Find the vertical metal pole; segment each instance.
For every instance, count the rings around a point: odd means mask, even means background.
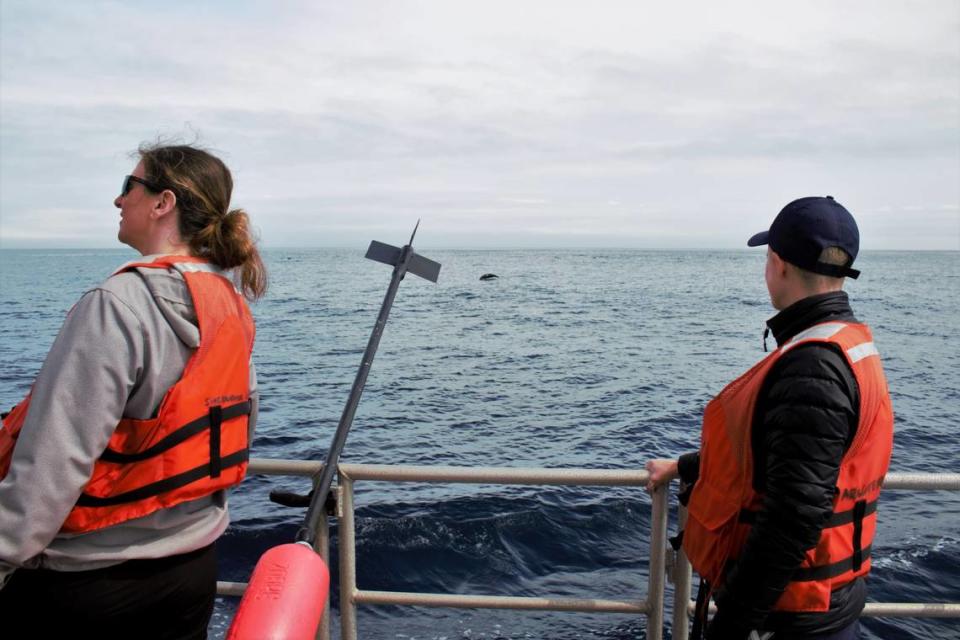
[[[340,582],[340,604],[341,640],[357,640],[357,631],[356,608],[354,601],[354,596],[356,589],[355,542],[353,485],[353,480],[340,472],[339,477],[340,494],[338,502],[339,528]]]
[[[691,596],[691,581],[692,575],[691,566],[685,553],[682,548],[676,552],[674,568],[674,589],[672,637],[678,639],[688,638],[689,620],[688,606]],[[678,524],[679,530],[683,530],[687,519],[687,510],[682,505],[678,505]]]
[[[325,503],[337,468],[338,462],[365,386],[367,378],[400,283],[407,271],[410,260],[415,255],[411,246],[406,244],[401,250],[375,324],[370,336],[345,406],[343,411],[324,465],[313,477],[314,491],[304,522],[296,537],[297,541],[313,543],[319,520],[326,518]]]
[[[315,549],[319,554],[325,563],[329,568],[329,526],[326,518],[322,518],[318,527],[318,537],[314,544]],[[328,594],[324,609],[322,620],[317,632],[316,640],[330,640],[330,599]]]
[[[663,618],[665,567],[667,528],[668,486],[662,485],[653,491],[651,526],[649,578],[647,601],[648,610],[647,627],[647,640],[661,640],[663,631]]]

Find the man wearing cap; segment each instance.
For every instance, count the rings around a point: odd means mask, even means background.
[[[801,198],[786,205],[767,230],[750,238],[748,246],[768,245],[765,278],[772,304],[779,312],[766,323],[778,347],[727,387],[705,408],[700,450],[673,460],[649,461],[650,491],[678,474],[681,480],[681,501],[688,506],[688,521],[681,535],[683,548],[701,579],[693,634],[702,633],[711,593],[718,610],[706,629],[707,639],[793,639],[848,640],[857,637],[859,615],[864,607],[878,497],[892,449],[893,417],[886,381],[869,328],[856,319],[842,288],[845,277],[856,278],[860,273],[851,267],[859,249],[859,233],[852,215],[830,196]]]

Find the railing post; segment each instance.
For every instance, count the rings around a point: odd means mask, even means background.
[[[330,566],[329,561],[329,525],[327,517],[321,519],[318,525],[318,536],[314,547],[328,567]],[[324,607],[323,615],[320,626],[317,628],[316,640],[330,640],[330,599],[328,594]]]
[[[652,495],[652,505],[649,576],[647,602],[648,606],[647,619],[647,640],[661,640],[663,631],[663,617],[666,546],[668,495],[668,485],[662,485],[655,489]]]
[[[676,639],[684,639],[688,637],[689,623],[688,605],[691,595],[691,583],[692,573],[689,561],[682,547],[675,554],[673,582],[674,580],[673,614],[673,621],[671,636]],[[686,523],[687,517],[687,511],[685,507],[678,504],[678,528],[682,531]]]
[[[340,606],[341,640],[357,640],[356,606],[354,600],[356,589],[355,536],[353,486],[353,480],[340,471],[339,476],[339,498],[337,502],[339,522],[340,590]]]

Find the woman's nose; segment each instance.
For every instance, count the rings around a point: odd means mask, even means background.
[[[121,208],[121,200],[123,196],[119,195],[115,198],[114,202],[114,206],[117,208]]]

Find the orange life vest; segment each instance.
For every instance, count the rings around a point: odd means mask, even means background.
[[[71,533],[88,532],[129,520],[238,484],[244,478],[248,457],[248,427],[251,404],[249,393],[249,366],[255,332],[252,316],[243,298],[220,271],[202,258],[168,255],[149,262],[124,265],[117,273],[140,267],[177,270],[183,274],[196,311],[200,335],[199,346],[187,362],[180,380],[166,392],[155,418],[142,420],[125,418],[120,421],[77,502],[60,530]],[[0,480],[7,474],[18,435],[29,410],[30,394],[5,417],[0,432]]]
[[[857,432],[840,465],[832,513],[816,546],[808,550],[801,564],[773,609],[783,611],[828,611],[831,591],[869,572],[871,546],[875,531],[877,501],[892,452],[893,414],[887,384],[870,331],[865,325],[840,322],[818,324],[794,337],[733,382],[706,406],[703,424],[699,478],[693,487],[688,505],[688,519],[683,536],[683,548],[697,572],[714,587],[722,583],[726,565],[739,555],[751,527],[752,517],[760,508],[763,497],[754,490],[751,433],[757,397],[768,371],[786,351],[806,342],[826,342],[838,345],[855,375],[860,395],[860,412]]]

